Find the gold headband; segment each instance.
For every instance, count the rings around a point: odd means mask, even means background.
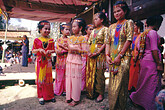
[[[70,26],[66,25],[62,25],[62,27],[66,28],[70,28]]]
[[[40,25],[50,25],[50,23],[45,22],[41,22],[43,23],[40,23]]]
[[[89,24],[86,26],[90,27],[94,25]]]
[[[79,20],[75,19],[74,22],[81,22],[81,20]]]
[[[113,6],[113,8],[115,8],[125,6],[125,4],[120,4]]]

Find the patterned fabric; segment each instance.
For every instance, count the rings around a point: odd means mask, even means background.
[[[125,109],[127,100],[128,92],[128,84],[129,78],[128,80],[129,72],[129,65],[131,53],[130,49],[127,49],[126,53],[125,54],[124,58],[121,59],[121,63],[120,66],[115,66],[118,67],[118,72],[115,76],[114,74],[114,65],[110,65],[110,70],[109,87],[109,104],[110,110],[120,109],[123,110]],[[131,20],[127,20],[123,21],[122,25],[119,30],[116,23],[111,25],[109,28],[108,34],[109,34],[105,40],[105,43],[110,45],[110,56],[113,60],[114,59],[117,52],[117,54],[120,52],[124,45],[126,41],[132,41],[133,35],[133,21]],[[119,34],[119,38],[118,36]]]
[[[57,39],[56,45],[56,49],[62,52],[66,52],[64,54],[60,55],[57,54],[56,61],[56,72],[55,85],[54,92],[56,95],[60,95],[64,92],[65,92],[66,89],[65,84],[65,79],[66,65],[67,51],[59,47],[59,44],[64,44],[62,45],[66,44],[67,46],[67,42],[68,38],[64,38],[60,37],[62,38]]]
[[[36,53],[37,57],[35,66],[37,79],[36,80],[37,88],[38,98],[44,98],[44,100],[49,100],[53,98],[54,98],[53,87],[52,69],[51,58],[51,54],[46,55],[42,53],[38,52]],[[48,50],[52,50],[56,49],[54,47],[54,40],[50,38],[45,38],[45,39],[41,37],[35,39],[33,44],[33,48],[32,50],[36,49],[40,49],[40,48],[45,50],[45,52]],[[46,48],[44,48],[43,43],[46,39],[48,42],[48,44]]]
[[[158,110],[164,110],[164,108],[165,108],[163,104],[165,104],[165,89],[161,90],[157,95],[155,100],[156,102],[155,101],[157,109]]]
[[[87,61],[86,78],[86,83],[87,97],[92,99],[93,97],[94,99],[95,92],[96,92],[102,95],[104,94],[105,86],[105,78],[104,73],[106,66],[105,61],[106,63],[105,56],[105,51],[103,50],[100,54],[100,55],[94,58],[90,58],[88,57]],[[106,38],[108,29],[107,27],[102,27],[101,29],[96,31],[96,29],[93,30],[89,38],[88,42],[90,46],[90,49],[91,53],[96,52],[99,50],[104,43],[104,39]]]
[[[68,47],[69,49],[72,48],[80,48],[81,50],[80,54],[79,52],[73,52],[69,50],[68,52],[68,54],[66,64],[66,100],[74,99],[72,100],[77,101],[79,101],[80,100],[81,90],[82,72],[82,60],[81,53],[83,53],[87,49],[84,44],[88,43],[86,42],[86,38],[83,36],[81,36],[77,37],[73,35],[74,36],[71,36],[68,40]]]

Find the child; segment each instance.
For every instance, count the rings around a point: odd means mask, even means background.
[[[60,26],[60,30],[63,36],[61,38],[57,39],[56,46],[56,52],[57,56],[56,61],[56,75],[55,84],[54,93],[57,95],[61,95],[63,92],[63,96],[66,88],[65,87],[65,78],[66,64],[66,60],[68,52],[67,42],[68,38],[66,37],[70,35],[70,28],[68,24],[64,24]]]
[[[82,57],[83,66],[82,67],[82,86],[81,90],[83,91],[86,87],[86,66],[87,58],[87,54],[83,54]],[[85,35],[87,42],[88,40],[90,35],[94,27],[94,25],[92,24],[88,24],[85,28],[86,35]]]
[[[87,64],[86,79],[86,83],[87,97],[91,99],[95,99],[93,98],[97,97],[96,102],[100,102],[104,100],[103,99],[105,88],[105,78],[104,74],[106,67],[105,59],[105,55],[104,50],[105,52],[105,47],[104,40],[107,35],[107,32],[108,28],[103,25],[106,21],[106,17],[104,13],[103,12],[99,12],[95,14],[94,17],[93,21],[96,28],[92,31],[90,36],[88,42],[90,46],[90,54],[88,56]]]
[[[80,34],[85,30],[85,22],[82,18],[78,18],[74,20],[72,24],[72,31],[74,35],[69,38],[68,41],[68,53],[66,67],[66,102],[69,103],[70,106],[74,106],[78,104],[80,100],[81,89],[81,85],[82,77],[81,79],[82,69],[82,61],[81,54],[85,52],[85,48],[86,49],[84,45],[86,42],[86,38]]]
[[[50,23],[48,21],[44,20],[42,21],[40,21],[38,25],[39,32],[41,35],[40,37],[35,39],[34,42],[32,52],[35,53],[37,58],[36,59],[36,73],[37,77],[36,81],[37,87],[37,91],[40,105],[44,105],[44,100],[52,100],[50,101],[55,102],[54,94],[53,89],[52,69],[51,58],[51,53],[54,53],[55,51],[53,39],[52,40],[49,36],[50,30]]]

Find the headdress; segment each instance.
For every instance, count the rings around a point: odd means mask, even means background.
[[[91,24],[86,25],[89,27],[94,26]]]
[[[75,19],[74,22],[81,22],[81,20]]]
[[[71,27],[65,24],[63,24],[62,27],[65,28],[69,28]]]
[[[125,4],[116,4],[118,5],[114,5],[113,8],[115,8],[125,6]]]
[[[50,25],[50,23],[46,22],[41,22],[40,25]]]

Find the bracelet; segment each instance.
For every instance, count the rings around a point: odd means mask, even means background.
[[[123,58],[123,55],[119,53],[118,55],[122,58]]]
[[[106,54],[106,56],[111,56],[108,54]]]

